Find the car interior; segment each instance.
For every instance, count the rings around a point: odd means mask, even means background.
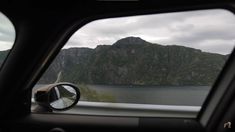
[[[235,115],[235,68],[235,51],[231,53],[219,75],[213,85],[205,101],[196,117],[150,117],[137,116],[89,115],[85,115],[54,112],[50,109],[59,110],[60,106],[46,102],[45,99],[55,101],[60,96],[57,91],[63,91],[63,94],[71,95],[70,99],[75,102],[70,103],[71,107],[75,106],[80,97],[80,93],[75,85],[68,83],[60,83],[48,86],[35,94],[35,102],[44,106],[44,112],[32,112],[30,107],[36,104],[32,101],[32,89],[42,76],[59,53],[62,48],[74,33],[88,23],[99,19],[141,15],[171,13],[185,11],[189,11],[213,9],[223,9],[235,14],[235,2],[231,0],[158,0],[88,0],[86,1],[79,1],[75,3],[64,2],[57,6],[47,3],[40,2],[36,3],[31,2],[27,3],[17,2],[8,2],[0,4],[0,11],[13,23],[15,30],[15,38],[13,46],[2,63],[0,73],[0,98],[1,102],[0,113],[0,132],[30,131],[39,132],[68,132],[96,130],[110,131],[114,130],[147,131],[168,131],[213,132],[225,132],[234,131]],[[72,87],[68,90],[68,86]]]

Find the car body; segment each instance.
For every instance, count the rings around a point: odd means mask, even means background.
[[[49,131],[55,128],[61,128],[67,131],[79,131],[82,129],[90,130],[95,128],[110,131],[111,129],[118,130],[124,130],[128,129],[133,130],[142,130],[151,129],[155,131],[208,131],[208,132],[233,130],[233,128],[229,129],[224,129],[224,123],[230,122],[233,123],[234,119],[234,110],[235,106],[234,101],[235,83],[234,78],[235,72],[234,68],[235,64],[235,52],[232,53],[219,77],[213,87],[197,118],[161,118],[153,117],[149,118],[145,117],[131,117],[99,116],[81,115],[42,113],[31,113],[31,95],[33,87],[66,42],[75,31],[87,23],[97,19],[104,18],[125,16],[158,13],[172,12],[201,9],[206,9],[221,8],[235,12],[234,2],[229,0],[193,0],[189,1],[185,0],[177,0],[173,1],[167,0],[161,2],[148,0],[144,1],[120,1],[116,2],[110,1],[90,1],[80,2],[76,4],[67,2],[57,6],[50,4],[43,8],[39,6],[46,3],[25,3],[17,2],[0,4],[0,9],[14,24],[16,31],[16,38],[14,46],[10,52],[1,68],[0,77],[0,98],[1,102],[0,117],[1,123],[0,130],[5,131]]]

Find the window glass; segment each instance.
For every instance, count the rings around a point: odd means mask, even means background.
[[[225,10],[217,9],[206,10],[147,15],[125,17],[104,19],[91,22],[80,29],[72,36],[37,84],[34,90],[40,86],[57,82],[70,82],[76,84],[80,89],[81,93],[81,97],[80,101],[142,104],[193,106],[201,106],[217,77],[222,69],[234,46],[235,38],[235,18],[233,14]]]
[[[2,65],[9,52],[13,45],[15,40],[15,30],[13,25],[9,19],[3,14],[0,11],[0,66]]]

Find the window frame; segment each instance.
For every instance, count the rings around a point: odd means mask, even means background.
[[[19,39],[17,39],[17,45],[12,52],[8,59],[8,63],[4,66],[7,71],[0,75],[1,81],[0,86],[9,88],[4,91],[8,91],[6,97],[0,97],[3,100],[8,98],[15,97],[13,95],[20,99],[11,106],[3,105],[5,109],[0,110],[1,118],[4,114],[6,118],[13,113],[14,119],[20,119],[15,122],[21,122],[26,129],[30,125],[40,124],[41,127],[46,127],[50,128],[53,126],[57,127],[60,126],[73,126],[74,128],[78,128],[82,125],[87,125],[90,127],[94,125],[108,126],[109,127],[115,124],[120,127],[121,126],[134,125],[123,122],[126,124],[119,124],[121,120],[118,118],[95,116],[94,117],[88,116],[69,115],[67,114],[62,115],[54,114],[38,114],[30,113],[31,95],[31,90],[34,85],[44,72],[63,46],[73,33],[80,27],[89,21],[94,20],[98,18],[113,17],[117,16],[141,14],[156,13],[174,12],[181,11],[201,9],[211,9],[218,8],[227,9],[235,13],[234,2],[230,1],[225,1],[221,2],[219,0],[213,3],[207,2],[198,1],[194,2],[193,1],[189,2],[185,1],[184,3],[179,2],[179,3],[174,5],[160,4],[157,7],[156,4],[152,4],[146,5],[146,8],[142,7],[138,7],[138,4],[131,8],[128,5],[128,10],[123,9],[122,11],[112,10],[107,9],[106,11],[110,11],[109,13],[101,12],[97,12],[93,14],[90,12],[85,15],[77,17],[71,18],[69,22],[66,22],[67,26],[61,25],[59,26],[64,26],[63,33],[57,32],[56,40],[47,40],[51,43],[46,43],[39,49],[44,51],[33,54],[27,50],[29,49],[21,46],[30,46],[27,42],[31,42],[26,39],[31,32],[27,26],[26,27],[27,23],[20,25],[20,19],[16,20],[16,22],[21,29],[24,28],[28,29],[21,31],[22,34],[19,34]],[[190,130],[196,126],[200,126],[200,117],[197,119],[186,120],[183,118],[140,118],[138,123],[134,118],[136,125],[145,128],[146,125],[152,127],[156,129],[165,130],[165,129],[169,130]],[[26,66],[29,70],[22,68],[22,69],[17,67],[16,70],[11,71],[12,68],[6,67],[15,64],[21,64],[14,62],[14,59],[22,60],[22,57],[25,50],[27,55],[29,52],[38,61],[35,62],[33,61]],[[11,75],[16,71],[20,71],[20,70],[24,71],[24,74],[20,75],[21,79],[17,78],[17,79],[10,80]],[[10,85],[8,82],[15,81],[15,84]],[[6,11],[12,8],[11,6],[5,8]],[[18,108],[16,115],[14,109],[11,108]],[[235,72],[231,68],[228,72]],[[235,88],[231,87],[230,86],[231,90],[235,90]],[[222,102],[224,100],[223,98],[218,102]],[[11,15],[11,10],[7,13]],[[218,88],[213,88],[215,92]],[[8,121],[8,125],[13,123]],[[104,118],[107,120],[99,121]],[[14,17],[17,18],[17,12]],[[226,87],[226,92],[228,92],[228,88]],[[120,5],[118,4],[114,6],[117,7]],[[224,102],[228,103],[229,99]],[[186,123],[182,126],[182,122]],[[225,80],[221,80],[220,84],[221,83]],[[49,44],[52,46],[45,46]],[[206,128],[208,124],[206,121]],[[150,9],[146,11],[148,7]],[[17,74],[16,77],[20,77]],[[18,5],[14,7],[19,7]],[[22,44],[25,42],[27,44]],[[18,55],[21,57],[16,57]],[[218,120],[213,121],[217,122]],[[208,117],[204,117],[207,119]],[[99,10],[98,8],[95,9]],[[13,92],[10,94],[8,93]]]
[[[53,48],[52,53],[51,51],[49,55],[53,58],[55,58],[59,53],[63,47],[73,34],[77,31],[82,27],[91,22],[101,19],[124,17],[134,16],[141,15],[148,15],[166,13],[172,13],[176,12],[204,10],[215,9],[223,9],[229,11],[234,14],[235,10],[235,9],[228,4],[229,5],[226,4],[222,6],[220,4],[216,5],[207,5],[203,7],[199,7],[199,8],[196,6],[192,8],[191,7],[187,8],[188,7],[172,9],[168,10],[169,9],[157,11],[143,11],[137,12],[133,14],[131,13],[117,14],[107,15],[103,15],[92,17],[88,17],[82,21],[75,21],[73,25],[68,29],[68,32],[65,32],[66,36],[66,41],[62,41],[65,43],[61,44],[60,44]],[[235,52],[233,49],[232,52],[225,64],[217,79],[211,88],[207,97],[202,106],[200,111],[196,111],[198,112],[196,117],[192,116],[184,116],[180,117],[180,116],[177,117],[183,118],[194,118],[199,121],[204,125],[206,125],[207,124],[209,119],[212,115],[210,112],[214,111],[214,109],[219,102],[222,97],[221,90],[220,86],[218,89],[217,85],[219,85],[219,81],[225,73],[229,66],[227,66],[230,61],[231,61],[231,57],[234,53]],[[220,98],[214,99],[212,96],[217,93],[218,94],[219,93]],[[44,73],[49,66],[51,64],[46,64],[47,66],[46,65],[47,68],[43,67],[44,71]],[[51,62],[55,59],[51,59],[49,56],[47,61]],[[43,75],[43,69],[41,72],[40,70],[40,74]],[[124,115],[112,115],[115,116],[126,116]],[[37,79],[40,79],[41,76],[37,76]],[[224,92],[228,89],[223,89],[223,93]],[[146,117],[148,116],[142,115],[142,117]],[[110,115],[102,115],[105,116],[112,116]],[[173,116],[173,118],[176,117],[178,116]],[[189,111],[192,112],[196,112],[194,111]],[[137,116],[132,116],[135,117],[139,117]],[[66,112],[63,114],[67,114]],[[164,116],[162,117],[166,117],[168,116]],[[155,119],[155,116],[151,116],[154,117]],[[210,103],[213,102],[212,104]],[[210,114],[207,113],[209,112]],[[158,117],[157,115],[156,118]]]

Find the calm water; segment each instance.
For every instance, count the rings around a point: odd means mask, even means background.
[[[87,85],[90,89],[95,90],[97,93],[102,94],[110,95],[114,98],[116,102],[121,103],[132,103],[149,104],[170,105],[181,105],[198,106],[202,105],[211,87],[207,86],[124,86],[102,85]],[[34,90],[43,85],[37,85],[35,89]]]
[[[203,103],[211,87],[207,86],[133,86],[135,87],[129,86],[117,86],[97,85],[88,85],[90,89],[96,90],[99,93],[106,93],[112,95],[116,100],[116,102],[127,103],[133,103],[150,104],[154,104],[173,105],[182,105],[199,106]]]

